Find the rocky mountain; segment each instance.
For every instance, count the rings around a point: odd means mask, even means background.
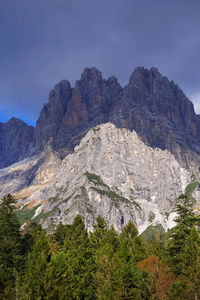
[[[182,168],[178,162],[168,150],[154,149],[144,144],[136,132],[125,129],[118,128],[110,122],[92,128],[75,148],[73,153],[68,155],[61,161],[58,154],[48,146],[41,154],[16,164],[0,171],[0,180],[4,189],[0,194],[13,193],[18,200],[19,209],[18,214],[23,225],[27,216],[40,223],[49,230],[61,221],[65,223],[71,223],[76,214],[81,214],[85,221],[87,228],[91,229],[98,215],[103,216],[110,226],[114,224],[116,230],[120,232],[124,225],[130,220],[134,221],[140,232],[144,231],[148,226],[159,224],[166,230],[173,225],[173,205],[177,196],[190,186],[192,181],[193,189],[197,191],[195,196],[199,204],[200,196],[197,186],[199,179],[198,174],[193,175],[190,170]]]
[[[71,87],[69,82],[65,80],[56,85],[49,95],[49,101],[42,109],[35,128],[30,127],[24,123],[17,121],[20,125],[13,129],[12,120],[4,124],[0,124],[0,167],[6,167],[21,159],[41,152],[47,144],[51,144],[52,148],[59,153],[60,157],[64,158],[67,154],[72,152],[74,148],[80,141],[83,136],[93,127],[99,124],[110,122],[119,127],[135,130],[144,142],[151,147],[157,147],[161,149],[168,149],[176,158],[182,166],[188,168],[191,166],[195,168],[199,167],[200,141],[200,116],[195,114],[192,102],[186,97],[182,91],[176,84],[160,74],[156,68],[147,69],[139,67],[131,74],[128,85],[122,88],[114,76],[111,77],[106,80],[102,78],[102,73],[95,68],[86,68],[83,72],[80,79],[75,83],[75,87]],[[13,134],[13,130],[17,130],[14,139],[9,137]]]
[[[0,123],[0,198],[8,193],[13,193],[18,200],[18,214],[22,225],[27,217],[39,222],[50,231],[61,221],[65,223],[71,222],[76,214],[82,214],[87,227],[91,230],[96,218],[99,214],[105,218],[109,225],[113,224],[119,233],[123,227],[129,220],[133,220],[140,232],[144,231],[148,226],[160,224],[165,231],[173,225],[173,211],[174,203],[178,195],[184,192],[193,194],[197,200],[196,208],[199,212],[200,196],[199,188],[200,176],[199,172],[200,160],[200,116],[195,114],[192,102],[188,99],[176,84],[160,74],[156,68],[147,69],[140,67],[133,72],[127,85],[123,89],[115,77],[111,77],[106,80],[102,78],[101,72],[94,68],[86,68],[73,88],[67,80],[60,81],[50,93],[48,103],[44,105],[35,128],[27,125],[23,122],[14,118],[5,124]]]
[[[75,146],[79,143],[81,138],[85,135],[88,130],[98,124],[109,122],[109,115],[119,94],[122,89],[118,83],[116,78],[112,77],[107,80],[103,80],[101,72],[94,68],[90,69],[86,68],[81,76],[81,79],[75,83],[75,87],[72,89],[67,81],[60,82],[50,94],[48,104],[43,108],[37,123],[35,131],[36,147],[40,149],[51,140],[52,147],[57,151],[59,151],[62,157],[73,150]]]

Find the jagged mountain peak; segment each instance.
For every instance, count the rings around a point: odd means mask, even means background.
[[[148,69],[149,68],[145,68],[142,66],[138,66],[140,67],[136,67],[130,77],[129,81],[136,80],[137,78],[137,80],[153,78],[155,79],[156,78],[161,78],[162,76],[161,74],[156,67],[152,67]]]
[[[10,118],[7,122],[3,123],[4,124],[8,126],[11,125],[19,125],[24,126],[22,125],[28,126],[30,126],[26,124],[28,123],[26,123],[20,119],[15,117]],[[29,127],[34,127],[32,126],[31,126]]]
[[[147,69],[143,67],[138,67],[131,75],[128,85],[122,88],[114,75],[106,80],[102,78],[102,73],[97,69],[93,67],[84,69],[80,80],[76,81],[75,87],[73,89],[69,82],[64,80],[57,84],[50,93],[48,103],[44,105],[37,121],[36,128],[32,129],[32,133],[28,140],[31,146],[26,148],[26,151],[20,148],[21,155],[12,154],[12,161],[10,158],[10,152],[17,153],[18,149],[14,149],[15,145],[9,140],[8,135],[10,124],[6,125],[9,129],[5,132],[5,125],[1,123],[0,130],[0,166],[3,167],[17,161],[22,157],[30,156],[43,150],[46,144],[50,141],[53,148],[60,153],[62,158],[67,154],[71,152],[81,139],[90,129],[98,124],[110,122],[120,127],[124,127],[131,130],[135,129],[145,143],[153,147],[157,147],[171,151],[183,166],[197,166],[200,162],[199,156],[200,150],[200,116],[195,114],[193,104],[184,94],[180,88],[166,77],[162,76],[156,68]],[[20,134],[24,135],[26,131],[22,130]],[[4,147],[4,143],[7,143],[7,148]]]
[[[49,102],[53,101],[55,99],[60,99],[62,101],[66,96],[67,98],[67,95],[71,93],[71,87],[70,82],[66,80],[63,80],[61,81],[57,84],[55,85],[54,89],[50,91],[49,96]]]
[[[102,72],[100,72],[97,68],[93,67],[89,68],[88,66],[87,68],[85,68],[81,76],[81,81],[101,81],[103,80],[102,76]]]

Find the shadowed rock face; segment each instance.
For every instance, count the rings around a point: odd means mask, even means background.
[[[195,113],[193,105],[184,94],[180,88],[172,81],[171,82],[165,77],[160,74],[156,68],[152,68],[149,70],[139,67],[133,73],[130,78],[129,82],[127,86],[124,90],[124,95],[123,99],[126,101],[144,108],[152,114],[163,116],[169,120],[175,125],[189,131],[194,137],[199,137],[199,119]]]
[[[42,151],[46,144],[50,143],[53,148],[63,157],[74,149],[74,146],[78,144],[83,136],[94,126],[102,123],[111,122],[120,127],[123,127],[137,132],[145,143],[152,147],[156,147],[170,150],[181,164],[186,167],[193,166],[198,166],[200,162],[200,116],[195,114],[192,102],[189,100],[175,83],[162,76],[156,68],[146,69],[142,67],[138,67],[131,75],[128,85],[122,88],[114,76],[104,80],[100,71],[95,68],[86,68],[82,74],[80,80],[76,81],[74,89],[70,87],[69,81],[63,80],[50,92],[48,103],[44,105],[40,115],[35,129],[22,122],[13,128],[9,122],[0,125],[0,168],[5,167],[29,155]]]
[[[176,84],[160,74],[157,69],[153,68],[149,70],[139,67],[132,74],[128,84],[123,90],[116,105],[113,110],[110,121],[121,127],[125,127],[136,131],[145,143],[152,147],[157,147],[163,149],[168,149],[184,167],[199,165],[200,143],[200,116],[195,114],[193,104],[184,94]]]
[[[44,105],[40,114],[35,130],[35,145],[37,150],[42,150],[47,143],[56,135],[58,131],[63,118],[67,110],[68,103],[72,96],[72,91],[69,81],[64,80],[55,86],[55,88],[49,93],[49,99],[48,103]]]
[[[55,93],[53,90],[50,94],[49,101],[44,107],[37,122],[35,138],[36,142],[36,149],[41,149],[50,139],[53,148],[61,153],[61,156],[65,156],[69,152],[73,150],[75,145],[79,143],[82,136],[92,127],[98,124],[108,122],[110,113],[122,89],[115,77],[111,77],[107,80],[104,80],[100,71],[95,68],[86,68],[82,74],[80,80],[75,82],[75,86],[72,90],[68,83],[65,93]],[[55,87],[59,90],[61,90],[63,83],[63,81]],[[61,99],[63,104],[62,109],[58,109],[58,103],[60,105]],[[51,94],[55,94],[54,99],[51,98]]]
[[[0,123],[0,168],[2,168],[12,164],[17,161],[24,159],[27,156],[33,153],[34,149],[33,148],[34,128],[31,126],[29,126],[25,123],[18,119],[14,118],[12,118],[6,123]]]

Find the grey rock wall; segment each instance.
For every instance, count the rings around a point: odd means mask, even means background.
[[[160,74],[156,68],[147,69],[139,67],[131,74],[128,85],[122,88],[114,76],[107,79],[103,79],[101,72],[94,68],[86,68],[83,72],[80,79],[75,83],[75,87],[71,87],[69,82],[65,80],[61,81],[50,93],[48,103],[44,105],[35,128],[27,125],[19,120],[13,119],[4,124],[0,123],[0,168],[6,167],[27,157],[41,153],[48,144],[56,151],[62,159],[68,154],[73,152],[74,148],[91,128],[99,124],[110,122],[121,128],[126,128],[130,130],[135,130],[143,141],[151,147],[169,150],[176,158],[182,166],[187,168],[194,167],[197,171],[200,167],[200,119],[199,115],[195,114],[192,102],[185,96],[183,92],[176,84]]]
[[[123,227],[129,220],[133,221],[141,232],[152,224],[161,224],[165,230],[171,226],[172,220],[167,215],[173,211],[174,204],[178,195],[184,191],[186,186],[190,183],[193,170],[184,169],[169,151],[156,148],[151,148],[143,142],[136,132],[118,128],[110,122],[92,128],[75,148],[73,153],[69,154],[61,161],[57,153],[48,145],[43,154],[22,162],[0,171],[0,179],[3,184],[4,193],[9,192],[15,193],[22,212],[27,209],[34,211],[32,219],[40,222],[44,227],[49,229],[54,228],[60,221],[71,224],[76,214],[81,214],[85,221],[87,228],[91,230],[97,216],[100,215],[105,218],[109,225],[114,225],[117,231],[121,231]],[[27,180],[27,176],[32,172],[32,180],[30,185]],[[14,175],[18,172],[17,180]]]
[[[3,168],[23,159],[29,155],[33,154],[35,150],[34,145],[34,129],[32,126],[28,126],[27,124],[20,120],[15,118],[11,118],[7,123],[0,123],[0,169]]]

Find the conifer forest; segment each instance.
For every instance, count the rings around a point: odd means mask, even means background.
[[[177,216],[176,221],[177,225],[169,232],[164,234],[157,233],[153,237],[144,239],[138,233],[137,229],[131,221],[123,228],[122,234],[117,234],[113,226],[109,228],[103,218],[98,217],[93,232],[87,232],[82,217],[78,214],[71,225],[64,225],[60,223],[55,230],[50,233],[42,229],[41,225],[27,220],[25,225],[22,229],[17,218],[14,198],[11,194],[3,197],[0,206],[0,299],[25,299],[29,300],[42,299],[132,299],[141,300],[146,299],[180,299],[186,299],[195,300],[200,299],[200,219],[193,211],[193,199],[183,193],[177,200],[176,207]]]

